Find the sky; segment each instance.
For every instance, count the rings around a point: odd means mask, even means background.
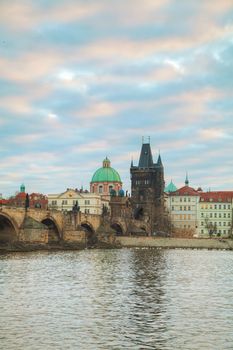
[[[233,190],[233,0],[117,0],[10,0],[0,0],[0,129],[1,145],[0,149],[1,163],[0,192],[5,198],[15,193],[24,182],[27,192],[56,193],[64,192],[68,188],[89,188],[89,183],[95,170],[100,167],[106,155],[111,161],[112,167],[118,171],[124,184],[123,188],[130,191],[130,168],[131,158],[137,166],[143,137],[149,137],[155,163],[160,152],[164,168],[166,185],[172,179],[177,187],[183,187],[187,171],[192,188],[201,187],[205,190]]]

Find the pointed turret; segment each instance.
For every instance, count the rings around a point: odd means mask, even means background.
[[[162,166],[163,165],[162,162],[160,154],[159,154],[157,162],[157,165]]]

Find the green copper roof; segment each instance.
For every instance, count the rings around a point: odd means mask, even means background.
[[[121,179],[119,173],[114,169],[110,167],[110,163],[109,159],[106,158],[103,162],[103,167],[98,169],[94,174],[92,178],[91,182],[121,182]]]
[[[170,192],[174,192],[178,189],[177,188],[173,183],[171,179],[171,182],[166,186],[164,191],[170,193]]]
[[[20,192],[25,192],[25,185],[23,184],[21,184],[20,188]]]

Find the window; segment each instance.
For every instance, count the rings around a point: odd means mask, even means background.
[[[212,218],[212,213],[210,213],[210,218]]]
[[[228,209],[230,209],[230,205],[228,205]]]
[[[182,198],[180,198],[180,202],[182,202]]]
[[[223,209],[226,209],[226,205],[223,205]]]
[[[52,203],[52,205],[57,205],[57,201],[55,200],[53,200]]]
[[[90,210],[89,209],[85,209],[85,214],[89,214],[90,212]]]
[[[219,209],[221,209],[221,205],[219,205]]]
[[[228,222],[228,226],[232,225],[230,224],[232,223]]]
[[[67,205],[67,200],[62,200],[62,205]]]
[[[103,186],[99,186],[99,193],[103,193]]]
[[[221,222],[219,222],[219,226],[221,226]]]
[[[188,198],[188,202],[190,202],[190,198]]]
[[[184,202],[186,202],[186,198],[184,198]]]
[[[226,218],[226,213],[224,213],[224,218]]]
[[[214,208],[215,209],[217,209],[217,205],[215,203]]]
[[[173,201],[171,202],[174,202],[174,198],[170,199]]]
[[[228,213],[228,217],[229,219],[231,215],[229,214],[231,213]]]
[[[186,211],[186,206],[184,206],[184,210]]]
[[[202,235],[204,232],[203,228],[201,231]]]
[[[191,207],[189,205],[188,208],[189,212],[191,209]]]
[[[85,205],[90,205],[90,200],[85,200]]]
[[[172,206],[172,211],[174,211],[174,206]]]
[[[217,213],[214,213],[214,217],[217,218]]]
[[[201,226],[204,226],[204,222],[201,222]]]
[[[180,206],[180,211],[182,211],[182,206]]]
[[[226,226],[226,222],[223,222],[223,226]]]
[[[201,213],[201,217],[204,217],[204,215],[205,214]]]

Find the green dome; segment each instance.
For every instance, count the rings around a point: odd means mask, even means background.
[[[98,169],[94,174],[91,181],[92,183],[97,182],[120,182],[121,184],[121,179],[119,174],[116,170],[111,167],[110,166],[110,162],[107,157],[106,157],[104,161],[103,162],[103,167]]]
[[[169,193],[174,192],[178,189],[177,188],[173,183],[172,180],[169,184],[169,185],[166,186],[164,191]]]

